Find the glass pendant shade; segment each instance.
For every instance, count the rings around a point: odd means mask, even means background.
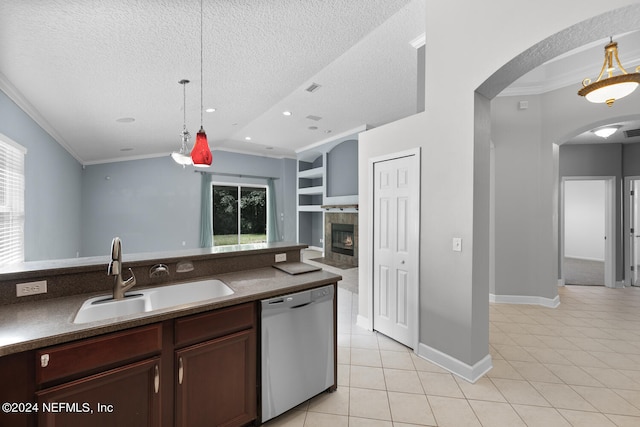
[[[194,146],[191,152],[191,158],[195,166],[210,166],[212,163],[212,154],[208,144],[207,137],[203,127],[201,127],[196,136],[196,141]]]

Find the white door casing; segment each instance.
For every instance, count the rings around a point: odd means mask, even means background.
[[[373,224],[373,327],[372,328],[407,346],[417,350],[418,341],[419,279],[419,230],[420,164],[419,154],[398,153],[398,157],[373,162],[373,199],[374,203]]]

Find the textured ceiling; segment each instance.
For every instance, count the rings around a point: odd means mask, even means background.
[[[260,153],[266,155],[292,155],[295,150],[364,124],[379,125],[416,112],[416,52],[409,42],[424,33],[425,0],[204,0],[203,31],[204,108],[213,107],[218,111],[204,114],[204,125],[212,148]],[[184,78],[192,81],[187,87],[187,126],[193,136],[200,126],[200,2],[196,0],[1,0],[0,5],[0,87],[25,109],[83,164],[166,154],[178,148],[182,123],[182,88],[177,82]],[[313,81],[322,87],[312,94],[303,90]],[[317,123],[305,118],[308,114],[323,117]],[[133,123],[117,123],[116,119],[134,117]],[[282,116],[284,109],[294,112],[291,117]]]

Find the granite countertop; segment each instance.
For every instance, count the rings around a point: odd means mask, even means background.
[[[233,290],[235,294],[210,300],[206,303],[181,305],[176,307],[82,324],[72,323],[76,313],[86,299],[100,295],[106,295],[105,292],[62,297],[41,301],[13,304],[0,307],[0,356],[11,354],[98,335],[220,308],[314,288],[339,281],[343,277],[323,270],[292,275],[271,267],[222,274],[190,280],[217,279],[225,283]]]

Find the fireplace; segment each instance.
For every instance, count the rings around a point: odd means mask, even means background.
[[[355,212],[328,212],[325,214],[324,253],[324,258],[338,264],[354,267],[358,267],[358,214]]]
[[[354,224],[332,224],[331,229],[331,248],[332,252],[338,253],[349,256],[354,256],[354,251],[355,238],[354,233]]]

